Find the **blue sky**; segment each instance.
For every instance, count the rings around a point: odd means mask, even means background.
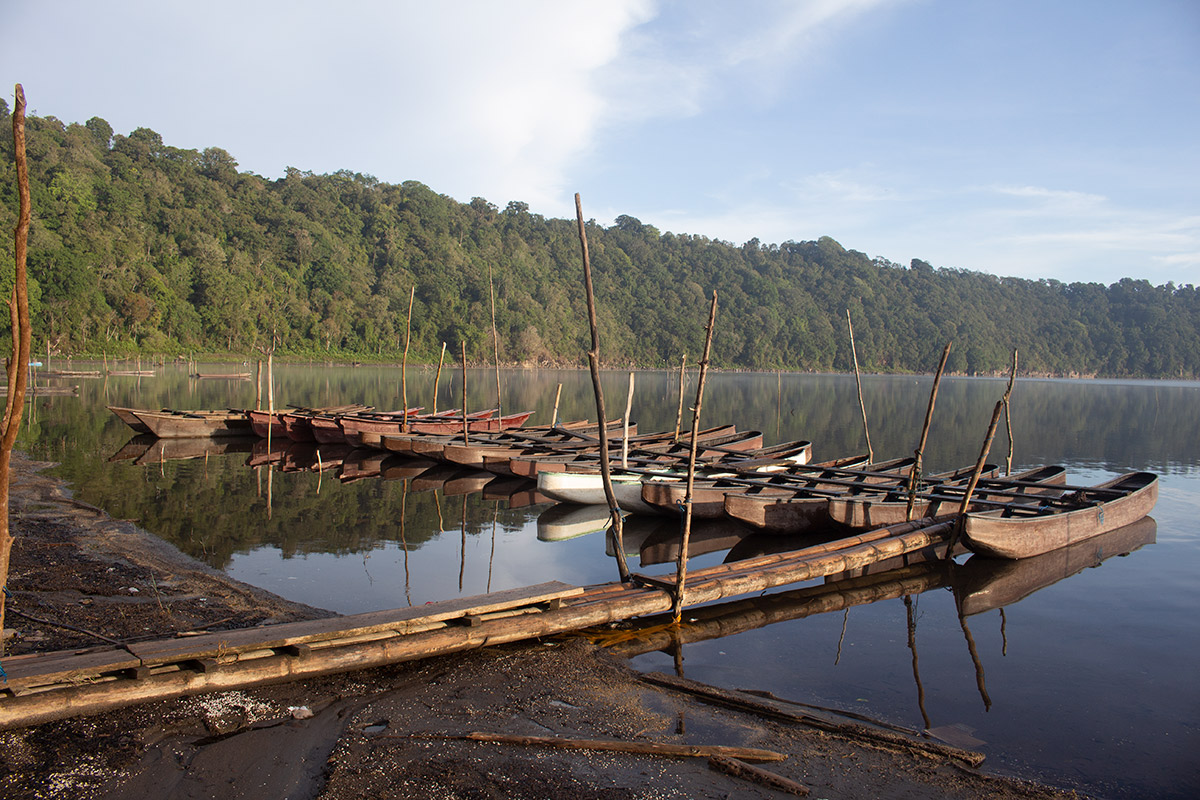
[[[1110,283],[1125,277],[1200,284],[1200,4],[1192,0],[738,0],[660,0],[393,2],[178,2],[41,0],[0,6],[0,81],[11,105],[12,84],[23,83],[31,112],[75,123],[102,116],[121,134],[149,126],[176,148],[224,147],[244,169],[274,179],[289,166],[320,173],[349,168],[394,183],[416,179],[463,202],[480,195],[500,207],[518,199],[546,217],[574,217],[573,193],[581,193],[585,214],[605,224],[626,213],[660,229],[740,243],[756,237],[766,244],[831,236],[852,249],[907,265],[910,259],[1010,276]]]

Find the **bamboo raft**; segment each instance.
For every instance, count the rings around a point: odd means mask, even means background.
[[[3,660],[8,679],[0,683],[0,729],[8,729],[160,699],[368,668],[509,642],[545,637],[672,609],[673,577],[649,578],[634,576],[634,581],[583,588],[559,582],[393,610],[197,635],[88,650],[24,655]],[[946,548],[954,522],[924,519],[788,553],[768,555],[694,571],[687,577],[686,604],[693,605],[851,571],[882,560]]]

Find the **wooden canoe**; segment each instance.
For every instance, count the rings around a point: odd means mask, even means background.
[[[485,414],[473,415],[468,414],[466,424],[469,432],[492,432],[522,427],[532,414],[532,410],[498,417],[494,408]],[[464,425],[461,417],[457,419],[419,419],[408,422],[408,432],[435,434],[460,434]]]
[[[1010,504],[1000,508],[967,513],[963,528],[964,541],[972,551],[986,555],[1011,559],[1031,557],[1091,538],[1142,519],[1153,509],[1158,497],[1158,476],[1148,472],[1130,472],[1092,487],[1064,487],[1072,491],[1058,502],[1037,506]]]
[[[182,438],[247,435],[252,431],[250,420],[244,411],[226,410],[195,410],[189,411],[169,410],[155,411],[132,409],[130,411],[155,435],[161,438]]]
[[[832,521],[857,530],[868,530],[904,522],[909,515],[908,497],[903,487],[893,487],[894,491],[884,494],[876,493],[830,498],[827,510]],[[958,512],[963,492],[975,468],[963,468],[931,476],[918,489],[911,513],[912,518],[936,517]],[[1060,486],[1065,480],[1065,471],[1061,466],[1028,471],[1020,476],[1011,476],[1009,480],[1049,484],[1056,481]],[[981,496],[987,486],[1004,482],[996,478],[998,467],[985,464],[977,494]],[[1033,477],[1036,472],[1042,477]]]
[[[537,491],[543,495],[561,503],[580,505],[599,505],[607,511],[607,498],[600,475],[589,473],[554,472],[542,471],[537,474]],[[615,498],[622,509],[636,513],[645,513],[655,511],[641,502],[642,477],[628,474],[613,474],[612,485]]]
[[[781,492],[783,497],[816,494],[815,510],[821,511],[831,493],[843,493],[868,486],[870,481],[890,481],[893,486],[901,475],[882,471],[860,471],[844,466],[834,466],[840,462],[830,462],[822,468],[798,466],[777,471],[760,472],[740,470],[743,462],[723,460],[704,465],[706,473],[693,483],[692,502],[692,517],[714,519],[727,515],[726,504],[731,497],[752,492]],[[661,480],[643,482],[643,501],[664,513],[680,513],[686,494],[686,480]],[[903,464],[909,461],[905,459],[887,464]],[[853,457],[860,463],[866,457]],[[715,470],[725,471],[714,475]]]
[[[273,439],[287,438],[287,436],[281,416],[282,412],[272,412],[261,410],[247,410],[246,412],[251,424],[252,431],[261,438],[267,438],[269,434]]]
[[[543,469],[556,472],[567,471],[574,461],[587,466],[583,471],[599,472],[599,441],[582,442],[578,447],[552,454],[535,452],[511,457],[508,470],[514,475],[536,480],[537,473]],[[639,435],[630,439],[629,447],[634,453],[652,449],[656,453],[675,445],[674,433],[659,432]],[[723,441],[737,434],[735,426],[725,425],[701,431],[697,437],[698,442]],[[610,459],[620,463],[621,442],[610,437]],[[689,441],[687,436],[682,441]]]
[[[124,423],[137,433],[151,433],[150,429],[136,414],[135,409],[123,407],[108,406],[106,407]]]
[[[863,475],[854,475],[854,481],[864,483],[881,481],[885,475],[891,475],[894,482],[902,478],[912,466],[914,459],[899,459],[869,464],[864,454],[822,463],[829,469],[812,474],[812,480],[798,488],[778,486],[753,486],[742,492],[725,494],[724,511],[728,516],[766,532],[782,534],[799,533],[829,522],[828,497],[852,491],[842,479],[847,478],[848,470],[863,471]],[[878,478],[868,473],[878,473]]]
[[[609,450],[611,469],[647,470],[676,470],[686,466],[689,460],[690,445],[669,440],[651,444],[630,444],[627,455],[619,448]],[[698,440],[697,464],[706,466],[751,457],[761,446],[762,434],[757,431],[733,431],[727,434],[716,435]],[[554,455],[542,458],[535,470],[547,469],[562,471],[600,473],[601,467],[598,450],[589,449],[584,452],[565,455]],[[760,465],[767,466],[769,461],[765,460]]]
[[[355,413],[343,415],[339,421],[346,439],[355,438],[354,443],[369,444],[358,440],[362,434],[372,434],[376,436],[391,435],[401,435],[404,431],[405,415],[403,411],[389,412]],[[461,429],[461,414],[457,409],[427,415],[415,413],[421,410],[414,408],[409,410],[409,424],[419,419],[429,421],[456,420]],[[478,412],[474,415],[468,415],[468,419],[494,413],[494,410]]]

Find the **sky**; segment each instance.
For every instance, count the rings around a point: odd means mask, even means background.
[[[187,0],[0,0],[0,84],[11,108],[13,84],[22,83],[31,113],[73,123],[101,116],[120,134],[151,127],[171,146],[188,149],[223,148],[247,171],[275,180],[289,167],[321,174],[347,169],[393,184],[412,179],[463,202],[481,196],[502,209],[515,199],[545,217],[575,218],[574,193],[580,193],[585,216],[607,226],[623,214],[666,230],[741,244],[755,238],[765,244],[833,237],[847,248],[907,266],[916,257],[933,265],[1027,278],[1110,283],[1126,278],[1200,285],[1200,2],[1185,0],[514,0],[379,1]]]

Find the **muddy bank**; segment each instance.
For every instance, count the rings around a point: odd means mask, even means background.
[[[708,703],[643,681],[624,662],[574,637],[495,648],[319,679],[138,705],[107,713],[0,733],[0,796],[7,798],[354,798],[377,795],[422,798],[670,798],[781,797],[790,795],[710,769],[707,759],[487,743],[457,738],[472,732],[766,749],[786,757],[760,766],[811,788],[813,797],[1073,797],[1048,787],[992,776],[948,758],[926,755]],[[109,642],[329,616],[236,582],[186,557],[135,526],[72,500],[61,483],[38,472],[45,466],[15,456],[12,501],[15,544],[10,580],[9,654],[106,646]]]

